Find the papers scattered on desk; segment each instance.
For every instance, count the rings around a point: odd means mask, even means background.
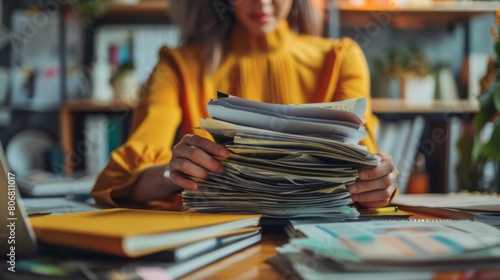
[[[356,218],[359,214],[356,209],[348,207],[352,201],[345,186],[356,181],[359,169],[378,165],[380,159],[377,155],[367,152],[365,147],[358,145],[359,141],[367,135],[363,125],[365,121],[361,117],[366,109],[366,99],[355,99],[334,103],[291,105],[281,105],[256,102],[234,97],[228,97],[210,101],[207,107],[209,114],[214,118],[201,120],[200,128],[212,134],[217,142],[226,146],[232,152],[228,159],[219,158],[227,171],[223,175],[211,173],[206,180],[191,178],[197,182],[199,187],[197,191],[183,191],[184,206],[200,212],[218,212],[259,213],[266,217],[281,218],[306,218],[317,217],[340,218]]]
[[[39,214],[52,214],[52,215],[73,213],[93,211],[100,209],[96,207],[87,203],[75,201],[65,198],[58,197],[54,198],[23,198],[23,205],[28,216]]]
[[[496,195],[479,194],[471,193],[450,193],[446,194],[402,194],[397,196],[393,202],[393,204],[397,205],[401,208],[409,211],[418,212],[451,219],[469,220],[482,222],[493,226],[500,227],[500,197]]]
[[[21,191],[30,195],[31,196],[62,196],[74,194],[89,194],[95,183],[98,175],[99,174],[91,174],[83,172],[72,174],[58,175],[42,170],[35,170],[25,174],[20,174],[18,178],[18,186]]]
[[[334,276],[344,279],[395,279],[399,276],[405,279],[420,279],[430,271],[461,269],[464,265],[469,269],[484,267],[497,268],[500,258],[500,230],[486,224],[469,221],[439,221],[417,222],[410,221],[388,222],[365,222],[295,225],[296,230],[305,238],[291,239],[289,244],[277,248],[278,255],[269,260],[283,271],[292,270],[302,279],[330,279]]]

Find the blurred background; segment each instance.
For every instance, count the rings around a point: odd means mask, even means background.
[[[313,0],[323,16],[325,38],[351,37],[363,48],[370,67],[372,82],[373,110],[381,121],[377,136],[380,150],[391,153],[401,172],[399,183],[403,193],[472,191],[498,192],[500,183],[499,124],[500,91],[496,90],[496,58],[496,14],[499,7],[498,1],[366,0]],[[82,171],[94,174],[99,172],[108,161],[110,152],[124,142],[129,132],[132,111],[139,97],[140,90],[157,61],[157,53],[161,45],[177,46],[179,32],[168,16],[169,1],[162,0],[2,0],[0,6],[0,142],[6,151],[10,166],[17,173],[29,176],[42,170],[51,177]]]

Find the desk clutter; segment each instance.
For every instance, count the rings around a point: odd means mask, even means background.
[[[208,102],[207,109],[212,118],[202,119],[200,128],[209,132],[219,144],[225,145],[231,153],[228,159],[219,158],[227,171],[223,174],[210,173],[207,179],[191,178],[198,183],[198,189],[194,191],[184,191],[182,195],[185,208],[201,212],[256,213],[268,218],[355,218],[360,215],[355,208],[348,206],[353,203],[346,186],[356,181],[359,169],[376,166],[380,161],[379,156],[368,152],[365,147],[358,144],[367,134],[362,117],[367,107],[365,99],[354,99],[338,102],[315,104],[281,105],[251,101],[219,93],[219,98]]]

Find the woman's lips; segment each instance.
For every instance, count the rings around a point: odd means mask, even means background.
[[[270,20],[272,16],[270,14],[262,13],[253,13],[251,14],[250,15],[250,19],[255,22],[258,23],[262,24],[266,23]]]

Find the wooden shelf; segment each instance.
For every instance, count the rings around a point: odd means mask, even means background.
[[[398,28],[421,28],[450,25],[458,21],[470,19],[472,17],[482,14],[495,12],[499,7],[499,1],[484,1],[462,2],[449,1],[437,2],[415,6],[402,6],[373,4],[355,5],[351,4],[348,0],[341,0],[338,5],[342,25],[348,27],[369,27],[377,24],[382,28],[391,25]]]
[[[125,4],[116,4],[112,6],[112,7],[106,16],[106,18],[110,19],[121,18],[130,18],[128,17],[137,18],[146,18],[167,19],[168,17],[167,13],[169,4],[166,0],[150,0],[148,1],[143,1],[138,4],[127,5]]]
[[[340,0],[338,4],[339,11],[355,11],[360,12],[381,11],[408,12],[445,13],[457,13],[464,12],[462,13],[495,12],[499,5],[499,1],[435,1],[431,3],[418,5],[390,5],[370,4],[356,5],[352,4],[347,0]]]
[[[429,104],[412,104],[404,100],[398,99],[394,99],[374,98],[372,101],[372,111],[376,113],[416,114],[427,114],[444,113],[465,114],[478,113],[480,106],[477,100],[456,100],[452,101],[442,100],[436,100]]]
[[[135,108],[135,104],[128,103],[124,102],[114,101],[116,102],[101,102],[90,100],[72,100],[65,103],[62,107],[62,111],[71,112],[112,112],[133,110]]]

